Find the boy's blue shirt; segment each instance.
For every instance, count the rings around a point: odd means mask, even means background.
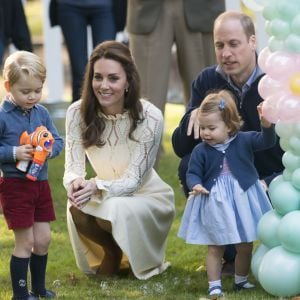
[[[7,99],[4,99],[0,106],[0,167],[4,177],[17,178],[26,178],[26,173],[19,171],[16,167],[16,162],[13,156],[13,146],[20,146],[20,136],[25,130],[30,134],[39,126],[43,125],[51,132],[55,141],[52,148],[50,158],[53,158],[59,155],[62,150],[64,145],[63,138],[59,136],[58,132],[47,109],[42,104],[37,104],[29,111],[25,111]],[[48,165],[46,160],[40,172],[37,180],[48,180]]]

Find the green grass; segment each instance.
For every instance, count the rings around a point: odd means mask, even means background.
[[[54,290],[57,294],[59,299],[68,299],[72,300],[81,299],[144,299],[148,300],[161,299],[167,300],[178,299],[194,299],[205,298],[207,291],[207,280],[205,266],[206,246],[188,246],[176,236],[185,203],[185,198],[178,183],[177,168],[179,160],[172,151],[170,139],[172,133],[184,111],[181,105],[168,104],[166,111],[166,124],[164,138],[164,146],[165,152],[160,162],[158,171],[162,178],[173,187],[176,195],[176,217],[169,235],[166,258],[173,265],[167,271],[146,281],[140,281],[130,277],[100,279],[88,277],[81,273],[76,266],[68,236],[66,224],[66,193],[62,185],[62,178],[64,170],[64,154],[50,162],[49,176],[56,208],[57,220],[52,223],[52,241],[49,251],[49,258],[47,270],[47,287]],[[9,271],[9,261],[14,245],[13,232],[8,231],[4,219],[0,216],[0,300],[6,300],[11,299],[11,287]],[[262,290],[256,281],[257,288],[253,291],[237,293],[232,292],[232,278],[226,278],[223,283],[226,294],[226,299],[276,299]]]

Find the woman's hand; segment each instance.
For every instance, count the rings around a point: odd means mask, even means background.
[[[67,194],[68,198],[74,206],[80,209],[81,208],[89,201],[90,201],[92,195],[97,191],[97,187],[96,183],[94,179],[86,180],[85,180],[81,178],[78,178],[73,181],[68,190]]]

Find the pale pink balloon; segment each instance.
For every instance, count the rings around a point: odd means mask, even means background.
[[[280,102],[278,103],[279,119],[286,122],[299,122],[300,118],[300,97],[298,97],[291,95],[287,95],[283,97],[282,96]]]
[[[260,95],[263,99],[265,99],[270,96],[274,94],[276,95],[277,94],[283,91],[286,91],[288,87],[288,86],[285,87],[282,82],[279,81],[272,78],[268,75],[264,75],[261,79],[258,85],[258,91]]]
[[[268,97],[263,101],[262,110],[263,114],[268,121],[274,123],[276,123],[279,119],[279,115],[280,113],[278,107],[283,95],[283,93],[278,93],[280,94],[275,94]]]
[[[296,56],[294,54],[284,51],[276,51],[269,55],[268,57],[265,64],[266,73],[271,77],[276,80],[278,80],[282,82],[284,82],[288,80],[290,75],[298,71],[297,68],[296,60]]]
[[[274,107],[273,103],[264,101],[263,103],[262,110],[264,117],[270,122],[275,124],[279,119],[279,114],[276,104]]]
[[[299,73],[300,67],[300,53],[296,53],[298,54],[294,54],[295,58],[295,66]]]
[[[260,51],[260,52],[258,56],[258,64],[261,69],[265,74],[266,72],[266,61],[271,54],[272,53],[269,48],[270,47],[266,47],[264,48]]]

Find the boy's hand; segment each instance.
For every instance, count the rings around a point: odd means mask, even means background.
[[[33,156],[33,152],[34,148],[29,144],[25,145],[23,145],[16,147],[16,159],[19,160],[23,160],[27,161],[32,160]]]

